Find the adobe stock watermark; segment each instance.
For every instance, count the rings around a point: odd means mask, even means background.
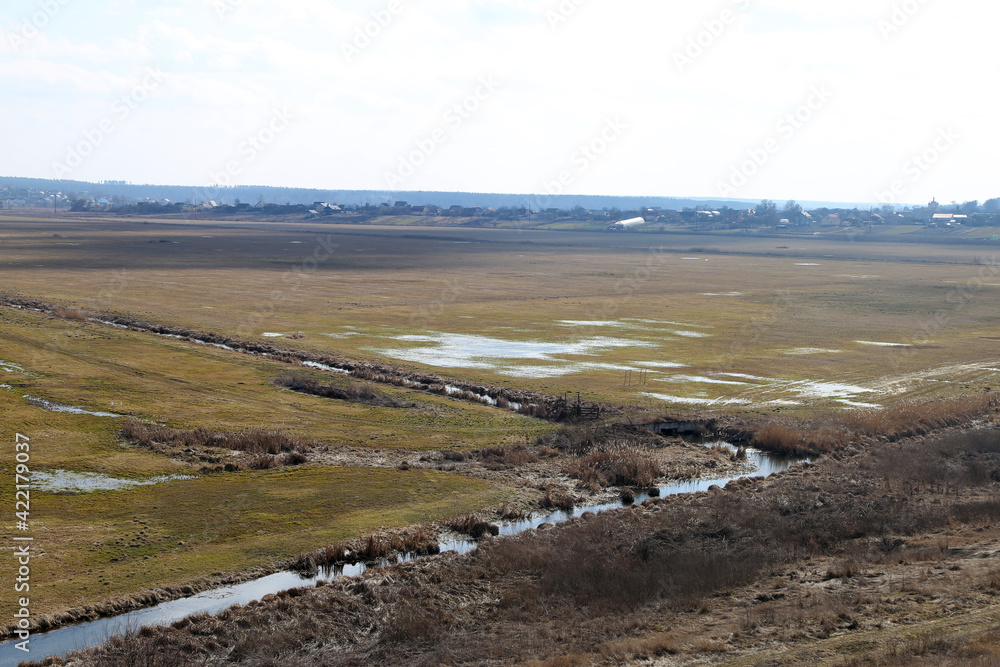
[[[950,291],[945,297],[945,303],[950,306],[937,311],[921,324],[918,334],[912,336],[909,344],[891,348],[889,354],[892,365],[897,372],[906,359],[915,357],[920,351],[917,346],[926,343],[949,326],[955,326],[955,321],[982,293],[987,280],[997,280],[1000,276],[1000,258],[995,254],[988,259],[979,259],[980,267],[976,273]]]
[[[110,115],[99,121],[96,127],[83,130],[83,139],[66,147],[66,154],[62,162],[54,161],[51,166],[56,179],[62,178],[81,166],[87,158],[95,152],[120,125],[129,119],[136,109],[162,85],[167,76],[157,67],[146,67],[145,76],[126,93],[115,100],[111,106]]]
[[[912,20],[930,0],[905,0],[902,2],[893,4],[890,12],[888,18],[881,18],[877,23],[877,28],[885,41],[889,40]]]
[[[931,144],[905,161],[902,167],[902,177],[893,180],[888,189],[876,191],[876,199],[883,204],[897,204],[910,186],[918,182],[930,170],[937,164],[940,159],[954,147],[962,137],[950,126],[940,128]]]
[[[88,307],[97,309],[111,305],[115,303],[120,295],[126,290],[131,280],[130,275],[127,274],[125,268],[121,268],[112,271],[105,284],[98,292],[87,300]]]
[[[259,131],[245,138],[241,143],[238,149],[239,159],[233,159],[228,161],[222,170],[210,172],[210,181],[206,188],[227,187],[234,184],[234,179],[241,174],[244,168],[253,161],[282,133],[290,126],[294,117],[288,110],[286,106],[280,109],[274,108],[270,119]]]
[[[15,628],[13,633],[21,641],[14,644],[15,648],[26,653],[30,653],[30,644],[32,609],[30,595],[32,544],[33,538],[29,533],[33,527],[30,517],[30,494],[32,490],[31,473],[31,441],[29,437],[15,432],[13,443],[14,454],[8,466],[13,475],[15,501],[12,513],[17,520],[14,527],[23,533],[14,535],[12,545],[16,576],[11,590],[24,596],[11,601],[14,608],[19,610],[13,614]]]
[[[587,316],[588,320],[597,321],[603,321],[615,316],[621,308],[629,303],[643,286],[651,281],[656,273],[661,270],[669,261],[669,249],[663,246],[648,248],[648,254],[643,262],[631,269],[627,277],[616,281],[611,295],[603,301],[598,309],[588,312]]]
[[[479,84],[472,93],[454,104],[443,114],[442,124],[435,127],[420,138],[414,140],[414,148],[407,153],[399,156],[396,170],[385,172],[386,183],[390,189],[396,189],[407,179],[414,175],[419,168],[426,163],[439,148],[444,143],[458,131],[466,121],[479,111],[483,104],[495,95],[501,84],[491,75],[479,78]]]
[[[546,193],[536,198],[528,205],[540,210],[548,209],[546,196],[552,196],[565,194],[567,189],[573,184],[578,177],[587,171],[610,150],[610,148],[622,138],[629,127],[619,116],[605,120],[603,127],[589,140],[578,146],[569,159],[570,168],[563,169],[558,172],[553,180],[543,180],[540,188]]]
[[[235,332],[237,337],[256,335],[266,319],[274,314],[277,304],[294,297],[302,290],[322,264],[334,256],[334,252],[341,245],[333,242],[333,235],[317,236],[312,253],[290,270],[283,273],[280,280],[281,287],[271,291],[261,305],[247,314],[242,324],[237,327]]]
[[[554,6],[550,6],[545,12],[545,17],[549,24],[551,30],[555,31],[563,24],[569,21],[583,5],[587,4],[588,0],[561,0]]]
[[[206,0],[214,9],[219,19],[224,20],[234,11],[244,4],[244,0]]]
[[[733,168],[727,180],[717,182],[717,189],[721,197],[729,197],[745,185],[768,164],[772,157],[780,151],[783,145],[793,138],[797,132],[807,125],[824,106],[833,98],[835,94],[824,84],[812,86],[806,101],[781,117],[774,125],[774,134],[766,139],[761,145],[747,150],[747,158]]]
[[[14,50],[17,50],[39,35],[71,0],[39,0],[38,9],[32,15],[22,22],[18,30],[7,34],[8,40]]]
[[[350,42],[345,41],[341,42],[341,51],[345,59],[349,64],[366,49],[388,29],[395,19],[403,10],[403,3],[399,0],[389,0],[385,8],[373,12],[364,24],[355,27],[353,38]]]
[[[673,52],[673,60],[678,72],[684,75],[686,68],[691,66],[714,46],[724,35],[730,26],[736,22],[741,13],[747,10],[751,4],[751,0],[730,0],[736,9],[726,7],[720,10],[717,15],[702,22],[701,29],[689,36],[683,48],[678,49]]]
[[[411,327],[425,329],[429,327],[431,320],[442,316],[447,306],[455,303],[471,289],[456,279],[442,280],[442,288],[439,296],[429,305],[420,306],[410,315],[409,322]]]

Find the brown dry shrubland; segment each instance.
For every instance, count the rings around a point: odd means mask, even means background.
[[[977,667],[1000,667],[1000,630],[992,629],[984,631],[955,636],[944,636],[928,632],[922,633],[911,639],[894,642],[889,649],[878,655],[869,655],[864,658],[851,658],[844,661],[841,667],[966,667],[970,665]]]
[[[662,521],[660,512],[624,512],[602,514],[558,532],[544,542],[527,536],[488,544],[479,554],[496,572],[537,571],[541,588],[545,593],[570,595],[580,601],[618,607],[639,605],[657,598],[684,600],[746,583],[772,567],[809,554],[826,554],[850,540],[869,540],[871,558],[900,549],[906,538],[955,521],[963,523],[988,522],[1000,517],[1000,496],[951,501],[949,506],[910,503],[907,499],[920,488],[940,489],[955,494],[966,489],[997,485],[1000,476],[1000,432],[983,430],[925,440],[914,446],[886,445],[850,464],[831,462],[832,476],[806,484],[793,483],[767,494],[710,494],[689,505],[660,501],[660,506],[670,506],[669,521]]]

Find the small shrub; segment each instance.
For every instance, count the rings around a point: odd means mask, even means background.
[[[629,442],[615,442],[572,461],[564,467],[564,472],[570,476],[581,480],[584,486],[591,488],[595,486],[652,486],[664,473],[650,453],[641,450]]]
[[[283,464],[289,466],[301,465],[308,462],[308,456],[300,450],[295,450],[284,455]]]
[[[506,521],[518,521],[526,518],[527,514],[522,510],[510,505],[505,500],[499,511],[500,519]]]
[[[575,501],[572,496],[558,491],[547,489],[544,496],[539,502],[539,506],[544,509],[559,509],[565,511],[571,511],[575,505]]]
[[[78,308],[59,306],[53,306],[51,309],[52,314],[63,319],[78,320],[82,321],[89,319],[89,313]]]
[[[278,465],[278,461],[275,456],[268,454],[260,454],[252,458],[248,463],[248,468],[255,470],[266,470],[274,468]]]
[[[469,514],[453,518],[448,523],[448,527],[457,532],[470,535],[474,539],[480,539],[488,534],[494,536],[499,534],[499,528],[495,525],[488,523],[476,514]]]

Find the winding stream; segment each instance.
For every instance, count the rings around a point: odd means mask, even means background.
[[[320,579],[332,579],[342,577],[355,577],[369,569],[364,563],[323,570],[316,576],[304,577],[295,572],[285,571],[241,584],[219,588],[120,615],[67,626],[44,633],[31,633],[29,654],[15,648],[16,639],[10,639],[0,644],[0,665],[14,665],[21,661],[38,661],[50,656],[64,656],[70,652],[102,644],[112,636],[152,625],[166,625],[197,613],[216,614],[235,604],[246,604],[267,595],[293,588],[313,585]],[[757,468],[752,472],[719,478],[687,481],[660,487],[660,496],[666,496],[706,491],[713,485],[724,486],[731,481],[747,477],[765,477],[810,459],[777,457],[755,450],[747,449],[747,462]],[[553,524],[590,512],[597,513],[621,507],[624,503],[616,502],[578,507],[570,511],[559,510],[534,514],[528,519],[500,526],[500,535],[514,535],[547,523]],[[441,542],[441,551],[471,552],[478,545],[474,540],[449,539]],[[378,566],[411,560],[414,556],[404,555]],[[650,496],[644,493],[635,495],[635,503],[640,503]],[[721,444],[735,451],[735,447],[723,442],[706,442],[706,446]]]

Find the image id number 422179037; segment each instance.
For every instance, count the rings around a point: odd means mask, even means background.
[[[29,530],[30,504],[30,439],[18,432],[15,436],[15,509],[14,557],[16,561],[16,575],[14,580],[13,589],[18,596],[14,618],[16,628],[15,634],[20,641],[14,645],[19,650],[29,653],[30,629],[30,600],[28,596],[30,589],[30,565],[32,537],[26,534]]]

